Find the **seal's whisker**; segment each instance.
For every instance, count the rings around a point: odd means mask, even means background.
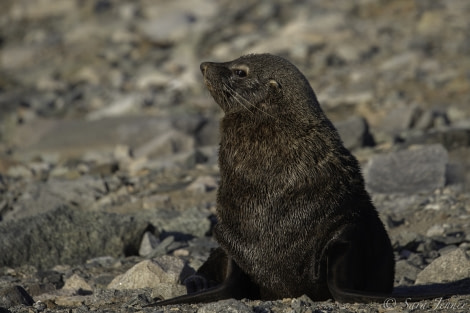
[[[236,101],[248,111],[252,114],[254,114],[247,106],[240,101],[239,97],[240,97],[229,85],[225,84],[223,84],[223,88],[224,86],[227,91],[228,91],[235,101]],[[250,106],[254,106],[247,101],[246,101],[249,105]],[[242,96],[241,98],[244,100]]]
[[[264,114],[272,118],[277,120],[277,118],[275,117],[263,110],[254,105],[240,94],[234,90],[234,89],[227,85],[225,85],[229,90],[236,101],[248,110],[247,106],[240,102],[242,101],[249,106],[258,110]],[[250,109],[249,111],[253,113]]]

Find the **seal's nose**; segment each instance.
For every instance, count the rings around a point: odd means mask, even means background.
[[[200,69],[203,74],[204,75],[205,75],[207,68],[209,64],[209,62],[204,62],[200,64]]]

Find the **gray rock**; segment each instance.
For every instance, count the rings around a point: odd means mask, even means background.
[[[446,167],[448,160],[447,151],[440,145],[432,145],[428,146],[424,146],[404,151],[394,152],[387,154],[373,156],[369,161],[364,168],[366,187],[371,193],[401,193],[410,194],[422,192],[429,192],[444,186],[446,175]]]
[[[21,128],[18,128],[16,132],[12,134],[11,140],[19,146],[17,153],[17,158],[28,160],[38,156],[46,155],[59,155],[63,157],[81,156],[90,151],[96,153],[101,151],[112,153],[117,145],[124,145],[128,146],[133,150],[150,142],[161,135],[165,135],[168,131],[172,129],[172,123],[168,119],[148,116],[124,116],[120,117],[88,121],[86,120],[65,120],[61,121],[39,120],[35,120]]]
[[[452,233],[449,233],[444,236],[437,236],[433,238],[435,240],[443,243],[446,245],[450,245],[459,244],[465,241],[466,241],[465,234],[462,232],[456,232]]]
[[[11,307],[22,304],[25,305],[30,306],[35,302],[22,286],[14,286],[12,287],[8,287],[0,289],[0,307]]]
[[[374,146],[374,140],[372,136],[369,131],[367,121],[363,118],[357,116],[353,116],[344,121],[339,122],[334,124],[337,129],[344,144],[346,148],[350,149],[354,149],[366,146]]]
[[[470,277],[470,259],[464,250],[456,249],[443,255],[435,260],[419,273],[416,280],[416,284],[439,283],[449,282],[467,278]]]
[[[409,145],[416,144],[442,144],[447,150],[452,150],[463,147],[470,147],[470,128],[466,127],[444,127],[446,128],[435,129],[428,131],[429,132],[413,135],[413,134],[404,138],[405,144]]]
[[[394,109],[389,112],[383,122],[380,126],[386,132],[393,135],[397,135],[402,131],[409,129],[415,122],[419,118],[421,111],[415,104],[411,106],[405,106]]]
[[[150,255],[155,248],[160,244],[160,240],[152,233],[148,231],[143,235],[139,250],[139,255],[141,256],[145,256]]]
[[[451,252],[459,248],[455,245],[448,245],[438,250],[438,252],[441,256]]]
[[[416,279],[417,276],[420,271],[421,270],[417,267],[411,264],[406,260],[400,260],[396,262],[395,271],[396,271],[395,276],[395,280],[396,284],[401,285],[412,285]]]
[[[37,312],[41,312],[45,310],[47,307],[48,306],[44,303],[40,301],[38,301],[34,303],[33,306],[37,311]]]
[[[92,257],[108,255],[117,256],[136,254],[139,247],[141,236],[149,225],[147,221],[128,215],[123,215],[101,212],[87,212],[67,207],[60,207],[52,211],[18,220],[0,223],[0,233],[4,234],[0,238],[0,265],[7,266],[29,264],[42,268],[47,268],[59,264],[75,264],[83,262]]]
[[[421,116],[417,119],[413,126],[413,128],[420,130],[426,130],[432,128],[434,120],[434,116],[433,112],[429,111],[424,111]]]
[[[157,229],[161,229],[167,232],[175,232],[187,234],[190,234],[197,237],[205,236],[211,228],[211,223],[209,219],[210,213],[211,212],[198,209],[197,207],[193,207],[180,212],[173,210],[159,210],[150,216],[149,215],[149,220]]]
[[[444,244],[440,242],[427,237],[424,237],[422,241],[415,250],[416,252],[421,253],[425,257],[429,259],[434,259],[438,257],[439,255],[438,250],[442,248]]]
[[[444,235],[445,231],[445,229],[444,225],[439,225],[435,224],[428,229],[426,233],[426,236],[431,237],[436,236],[440,236]]]
[[[211,303],[204,305],[197,310],[197,313],[245,313],[243,312],[249,313],[253,312],[252,308],[242,302],[238,300],[232,299],[223,300],[216,302]]]
[[[29,183],[22,189],[20,194],[12,205],[12,209],[5,213],[2,217],[5,221],[28,217],[41,213],[45,213],[62,205],[72,205],[87,208],[93,205],[97,199],[106,193],[106,188],[104,182],[100,179],[88,176],[84,176],[74,180],[58,179],[50,179],[46,182],[36,181]]]
[[[67,279],[66,279],[65,283],[63,287],[64,290],[68,290],[76,292],[86,292],[91,293],[93,289],[86,281],[86,280],[79,275],[77,274],[73,274],[72,276]]]
[[[308,297],[309,296],[303,295],[302,296],[292,299],[291,306],[291,307],[294,311],[295,312],[305,312],[305,308],[310,307],[315,303]]]
[[[405,231],[401,232],[396,236],[392,238],[393,247],[396,249],[406,249],[411,251],[415,251],[418,246],[423,240],[423,236],[418,234],[411,231]]]
[[[159,257],[165,255],[169,252],[170,252],[170,246],[175,243],[175,237],[173,236],[168,236],[163,240],[156,245],[146,256],[146,257],[150,257],[154,258],[155,257]]]
[[[187,288],[181,284],[180,278],[188,276],[194,272],[186,266],[184,262],[178,258],[170,256],[162,256],[154,259],[142,261],[134,266],[125,273],[116,277],[108,286],[108,289],[133,289],[152,288],[155,297],[166,299],[184,294]]]
[[[62,274],[56,271],[52,270],[46,270],[44,271],[37,271],[35,274],[41,284],[48,284],[52,285],[55,289],[59,289],[63,287],[64,286],[64,282],[62,276]]]

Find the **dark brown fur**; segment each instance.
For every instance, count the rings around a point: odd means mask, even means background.
[[[355,300],[354,295],[372,293],[388,294],[392,292],[394,275],[394,258],[389,238],[365,189],[358,162],[343,145],[335,128],[322,111],[313,91],[304,75],[291,63],[281,57],[265,54],[244,56],[231,62],[200,64],[205,83],[213,97],[225,113],[221,123],[221,139],[219,157],[221,180],[217,198],[217,223],[213,233],[220,246],[197,274],[187,281],[188,291],[196,293],[161,302],[163,304],[212,301],[230,297],[241,298],[276,299],[299,296],[305,294],[315,301],[333,298],[339,301]]]

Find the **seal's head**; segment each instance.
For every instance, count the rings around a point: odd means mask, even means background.
[[[295,109],[296,115],[307,109],[318,106],[314,93],[305,77],[293,64],[281,57],[268,54],[249,54],[229,62],[218,63],[210,62],[203,62],[200,67],[204,77],[204,81],[212,96],[226,114],[239,113],[250,113],[255,116],[274,117],[278,118],[282,115],[291,113]]]

